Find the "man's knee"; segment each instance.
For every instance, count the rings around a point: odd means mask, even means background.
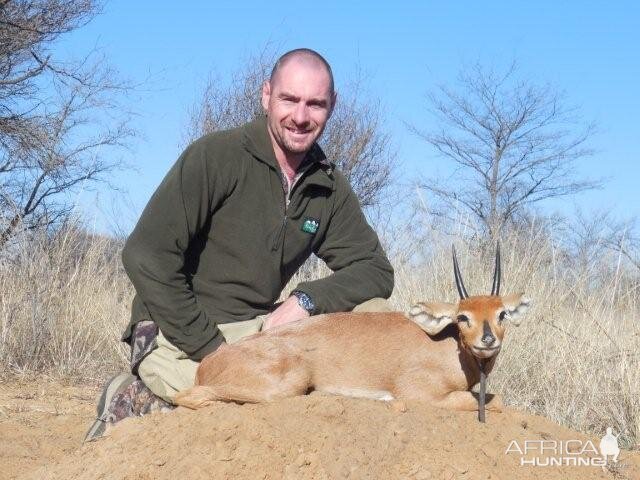
[[[395,311],[392,307],[388,300],[381,298],[374,298],[357,305],[353,310],[353,312],[390,312]]]
[[[260,332],[266,315],[263,315],[251,320],[222,324],[218,324],[218,327],[222,333],[227,344],[233,344],[250,335]]]
[[[199,364],[187,358],[185,354],[169,343],[160,333],[158,339],[158,346],[143,359],[138,368],[138,375],[143,382],[154,394],[173,404],[173,399],[178,392],[193,386],[197,369]]]
[[[194,385],[196,373],[199,363],[189,359],[187,355],[170,342],[159,331],[157,339],[157,347],[144,358],[138,368],[138,375],[143,382],[154,394],[167,401],[173,403],[174,398],[177,393]],[[252,320],[219,325],[227,343],[234,343],[249,335],[259,332],[264,318],[259,317]]]

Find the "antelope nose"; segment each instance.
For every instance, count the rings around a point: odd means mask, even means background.
[[[491,334],[484,334],[481,339],[482,343],[487,346],[490,346],[495,342],[496,338]]]
[[[483,334],[481,338],[481,342],[486,346],[490,346],[496,341],[496,337],[493,335],[490,327],[488,321],[485,320],[483,323]]]

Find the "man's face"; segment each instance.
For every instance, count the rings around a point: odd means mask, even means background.
[[[275,142],[285,155],[306,153],[321,134],[332,112],[335,101],[335,95],[330,92],[330,78],[328,72],[323,68],[315,64],[292,59],[279,68],[272,82],[264,82],[262,94],[262,104],[268,116],[268,127]]]

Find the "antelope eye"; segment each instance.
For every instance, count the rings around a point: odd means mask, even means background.
[[[501,311],[499,315],[499,321],[502,322],[503,322],[506,316],[506,311]]]
[[[470,323],[470,322],[469,318],[465,315],[458,315],[457,320],[459,322],[466,322],[467,324],[468,327]]]

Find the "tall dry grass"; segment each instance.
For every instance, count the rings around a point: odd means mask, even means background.
[[[118,244],[108,237],[92,236],[76,228],[66,228],[51,238],[44,235],[26,237],[13,245],[11,251],[5,252],[0,262],[0,374],[16,373],[20,374],[41,373],[59,377],[72,377],[88,381],[102,380],[111,373],[125,367],[128,351],[118,340],[129,316],[129,307],[132,296],[132,289],[121,264]]]
[[[508,327],[504,347],[490,381],[490,390],[503,394],[508,404],[541,414],[576,429],[601,435],[608,425],[622,433],[621,440],[626,447],[635,446],[640,439],[640,368],[639,284],[637,272],[626,270],[618,257],[605,250],[573,250],[550,238],[547,228],[534,226],[503,239],[503,293],[523,291],[534,300],[533,306],[519,328]],[[133,292],[120,263],[120,244],[106,237],[85,235],[81,230],[72,228],[60,232],[53,238],[37,237],[24,242],[0,260],[0,374],[37,372],[55,376],[69,376],[94,381],[126,368],[128,351],[118,340],[129,316],[129,307]],[[475,245],[465,233],[452,236],[429,230],[421,239],[396,236],[392,242],[393,262],[396,269],[396,287],[390,302],[399,310],[406,310],[416,300],[456,301],[450,250],[452,241],[456,243],[466,286],[470,293],[486,293],[490,287],[493,250]],[[293,286],[302,278],[324,276],[327,268],[311,261],[292,281]]]

